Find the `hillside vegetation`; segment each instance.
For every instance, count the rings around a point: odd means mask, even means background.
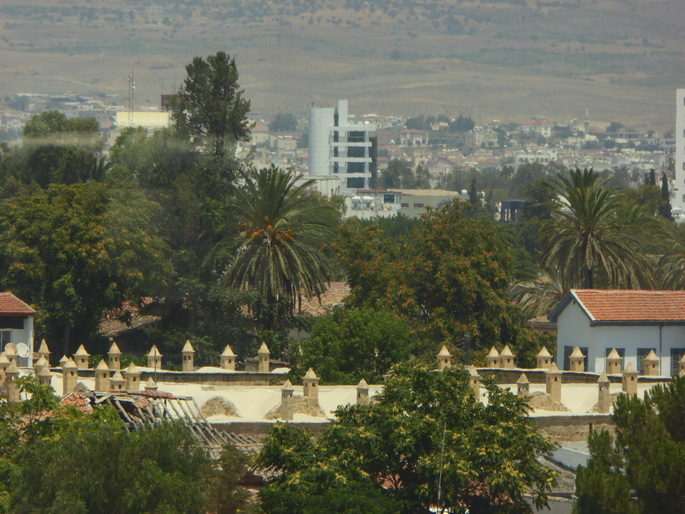
[[[681,47],[685,11],[676,0],[555,1],[515,0],[365,0],[228,0],[180,0],[173,2],[78,0],[29,0],[1,5],[0,53],[5,69],[0,81],[4,96],[20,91],[74,91],[126,95],[128,72],[135,69],[138,102],[157,104],[160,92],[172,92],[182,77],[183,65],[191,57],[222,49],[237,56],[245,87],[256,111],[302,111],[311,103],[330,103],[340,96],[351,99],[355,110],[402,114],[467,112],[480,118],[508,119],[537,114],[553,117],[582,117],[588,108],[596,120],[629,119],[666,127],[672,125],[672,98],[685,69],[685,54]]]

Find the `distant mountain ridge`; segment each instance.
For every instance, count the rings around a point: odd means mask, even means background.
[[[21,91],[71,91],[127,95],[129,70],[135,70],[138,102],[156,104],[161,92],[171,93],[184,78],[184,67],[194,55],[206,55],[222,49],[236,56],[243,84],[255,110],[262,112],[302,112],[311,102],[331,104],[339,97],[349,98],[353,112],[374,111],[383,113],[473,115],[479,123],[495,117],[506,121],[539,114],[560,121],[583,116],[587,108],[596,122],[614,120],[666,128],[671,125],[675,88],[685,84],[685,11],[681,0],[478,0],[472,1],[450,0],[179,0],[171,3],[136,0],[75,0],[68,6],[60,0],[26,0],[0,6],[0,57],[5,68],[0,75],[0,89],[5,96]]]

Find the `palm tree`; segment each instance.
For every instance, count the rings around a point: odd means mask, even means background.
[[[658,274],[660,281],[660,286],[662,289],[677,290],[682,290],[685,286],[685,225],[673,223],[663,223],[664,228],[662,236],[666,246],[665,250],[658,263]]]
[[[303,295],[307,297],[320,296],[330,276],[330,267],[324,251],[335,236],[339,221],[339,216],[334,207],[306,194],[313,181],[307,181],[297,185],[297,177],[291,172],[271,166],[267,169],[251,170],[246,174],[244,186],[235,189],[235,198],[230,207],[230,223],[240,231],[234,241],[235,256],[226,274],[228,284],[240,289],[255,288],[260,294],[263,302],[269,304],[285,301],[291,313],[300,308]]]
[[[542,224],[539,237],[543,247],[542,267],[556,271],[562,283],[569,287],[639,288],[651,285],[650,262],[639,250],[644,231],[651,222],[643,209],[637,206],[626,209],[620,202],[621,198],[618,191],[604,188],[595,171],[577,169],[570,172],[570,177],[559,176],[551,186],[557,196],[551,201],[554,216]]]

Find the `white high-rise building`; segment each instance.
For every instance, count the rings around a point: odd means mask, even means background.
[[[673,192],[672,204],[674,215],[680,213],[685,213],[685,89],[677,89],[676,97],[677,99],[675,133],[675,144],[676,148],[675,155],[675,180]],[[675,216],[681,222],[681,217]]]
[[[341,191],[352,195],[358,189],[369,189],[369,182],[376,159],[375,139],[369,134],[376,130],[375,125],[367,123],[357,123],[350,121],[348,113],[348,100],[339,100],[337,108],[311,108],[309,123],[309,177],[317,179],[324,177],[338,178]]]

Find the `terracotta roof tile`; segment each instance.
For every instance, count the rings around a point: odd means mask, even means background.
[[[20,300],[10,292],[0,292],[0,316],[36,316],[36,311]]]
[[[656,291],[634,290],[574,290],[572,292],[586,310],[595,321],[606,322],[614,321],[647,322],[685,322],[685,291]]]

